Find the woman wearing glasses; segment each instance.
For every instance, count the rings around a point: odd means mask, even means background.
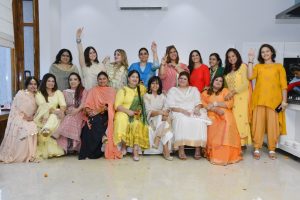
[[[69,75],[73,72],[77,73],[78,74],[79,73],[78,70],[77,66],[72,63],[72,55],[70,50],[66,49],[61,49],[56,56],[56,60],[55,61],[51,66],[49,72],[50,73],[54,75],[55,75],[57,81],[58,89],[62,91],[68,89],[69,85],[68,80]]]

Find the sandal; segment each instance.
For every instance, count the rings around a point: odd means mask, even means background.
[[[255,150],[253,153],[253,158],[257,160],[259,160],[261,156],[259,150]]]
[[[139,161],[139,150],[138,146],[135,145],[133,149],[133,160],[135,161]]]
[[[199,160],[201,157],[201,149],[198,147],[196,147],[195,152],[194,158],[195,160]]]
[[[277,159],[276,152],[274,151],[269,151],[269,158],[273,160]]]
[[[187,158],[186,153],[185,155],[184,149],[180,151],[179,149],[178,156],[181,161],[182,160],[186,160]]]

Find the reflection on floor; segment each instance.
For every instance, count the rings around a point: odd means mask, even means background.
[[[1,195],[0,200],[105,200],[190,200],[212,199],[217,200],[269,200],[298,199],[300,188],[300,161],[284,154],[278,154],[278,160],[270,160],[265,151],[260,160],[253,160],[250,149],[245,152],[244,160],[237,164],[226,166],[211,165],[206,159],[195,160],[190,156],[186,162],[176,158],[170,162],[157,155],[153,156],[142,156],[140,162],[134,162],[130,155],[121,160],[106,160],[102,158],[97,160],[84,160],[80,161],[74,156],[58,158],[46,160],[40,163],[0,164],[0,185]]]

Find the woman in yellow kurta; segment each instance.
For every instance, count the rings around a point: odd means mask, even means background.
[[[64,112],[66,108],[66,104],[63,93],[57,89],[56,77],[52,74],[48,73],[43,76],[42,82],[40,86],[39,91],[36,95],[36,101],[38,108],[34,120],[37,125],[39,131],[38,134],[37,157],[46,159],[52,157],[60,156],[64,155],[64,150],[60,147],[58,145],[55,139],[51,136],[59,126],[61,120],[64,116]]]
[[[144,149],[149,149],[149,141],[148,128],[143,100],[143,96],[146,92],[146,88],[142,85],[139,85],[140,79],[139,73],[135,70],[129,72],[128,77],[128,86],[125,86],[118,91],[116,96],[115,105],[116,112],[114,124],[114,143],[117,145],[121,143],[123,156],[126,154],[126,148],[129,147],[133,148],[133,159],[138,162],[139,158],[139,148]]]
[[[255,88],[253,92],[252,98],[253,120],[252,134],[255,152],[254,150],[254,159],[260,159],[260,149],[263,143],[264,135],[267,131],[268,141],[269,157],[272,159],[276,159],[275,150],[280,134],[286,134],[285,113],[284,111],[287,106],[287,86],[286,73],[283,65],[275,62],[276,53],[274,48],[268,44],[263,44],[260,48],[258,58],[259,64],[256,64],[253,69],[254,53],[253,49],[249,53],[249,59],[248,78],[251,80],[256,80]]]
[[[251,90],[251,86],[247,78],[247,69],[246,65],[242,63],[242,59],[239,53],[236,49],[230,48],[226,54],[225,66],[224,73],[226,84],[230,92],[224,99],[228,100],[232,98],[234,99],[233,113],[237,123],[237,125],[241,140],[241,145],[244,146],[251,144],[251,136],[249,114],[249,105]]]

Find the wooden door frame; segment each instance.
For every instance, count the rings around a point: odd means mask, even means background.
[[[23,16],[23,0],[13,0],[12,3],[13,12],[14,30],[15,47],[12,51],[12,81],[13,95],[19,90],[24,88],[24,30],[24,26],[33,26],[34,40],[34,75],[39,81],[40,77],[40,59],[39,36],[39,7],[38,9],[39,4],[38,0],[32,0],[33,4],[33,23],[24,23]]]

